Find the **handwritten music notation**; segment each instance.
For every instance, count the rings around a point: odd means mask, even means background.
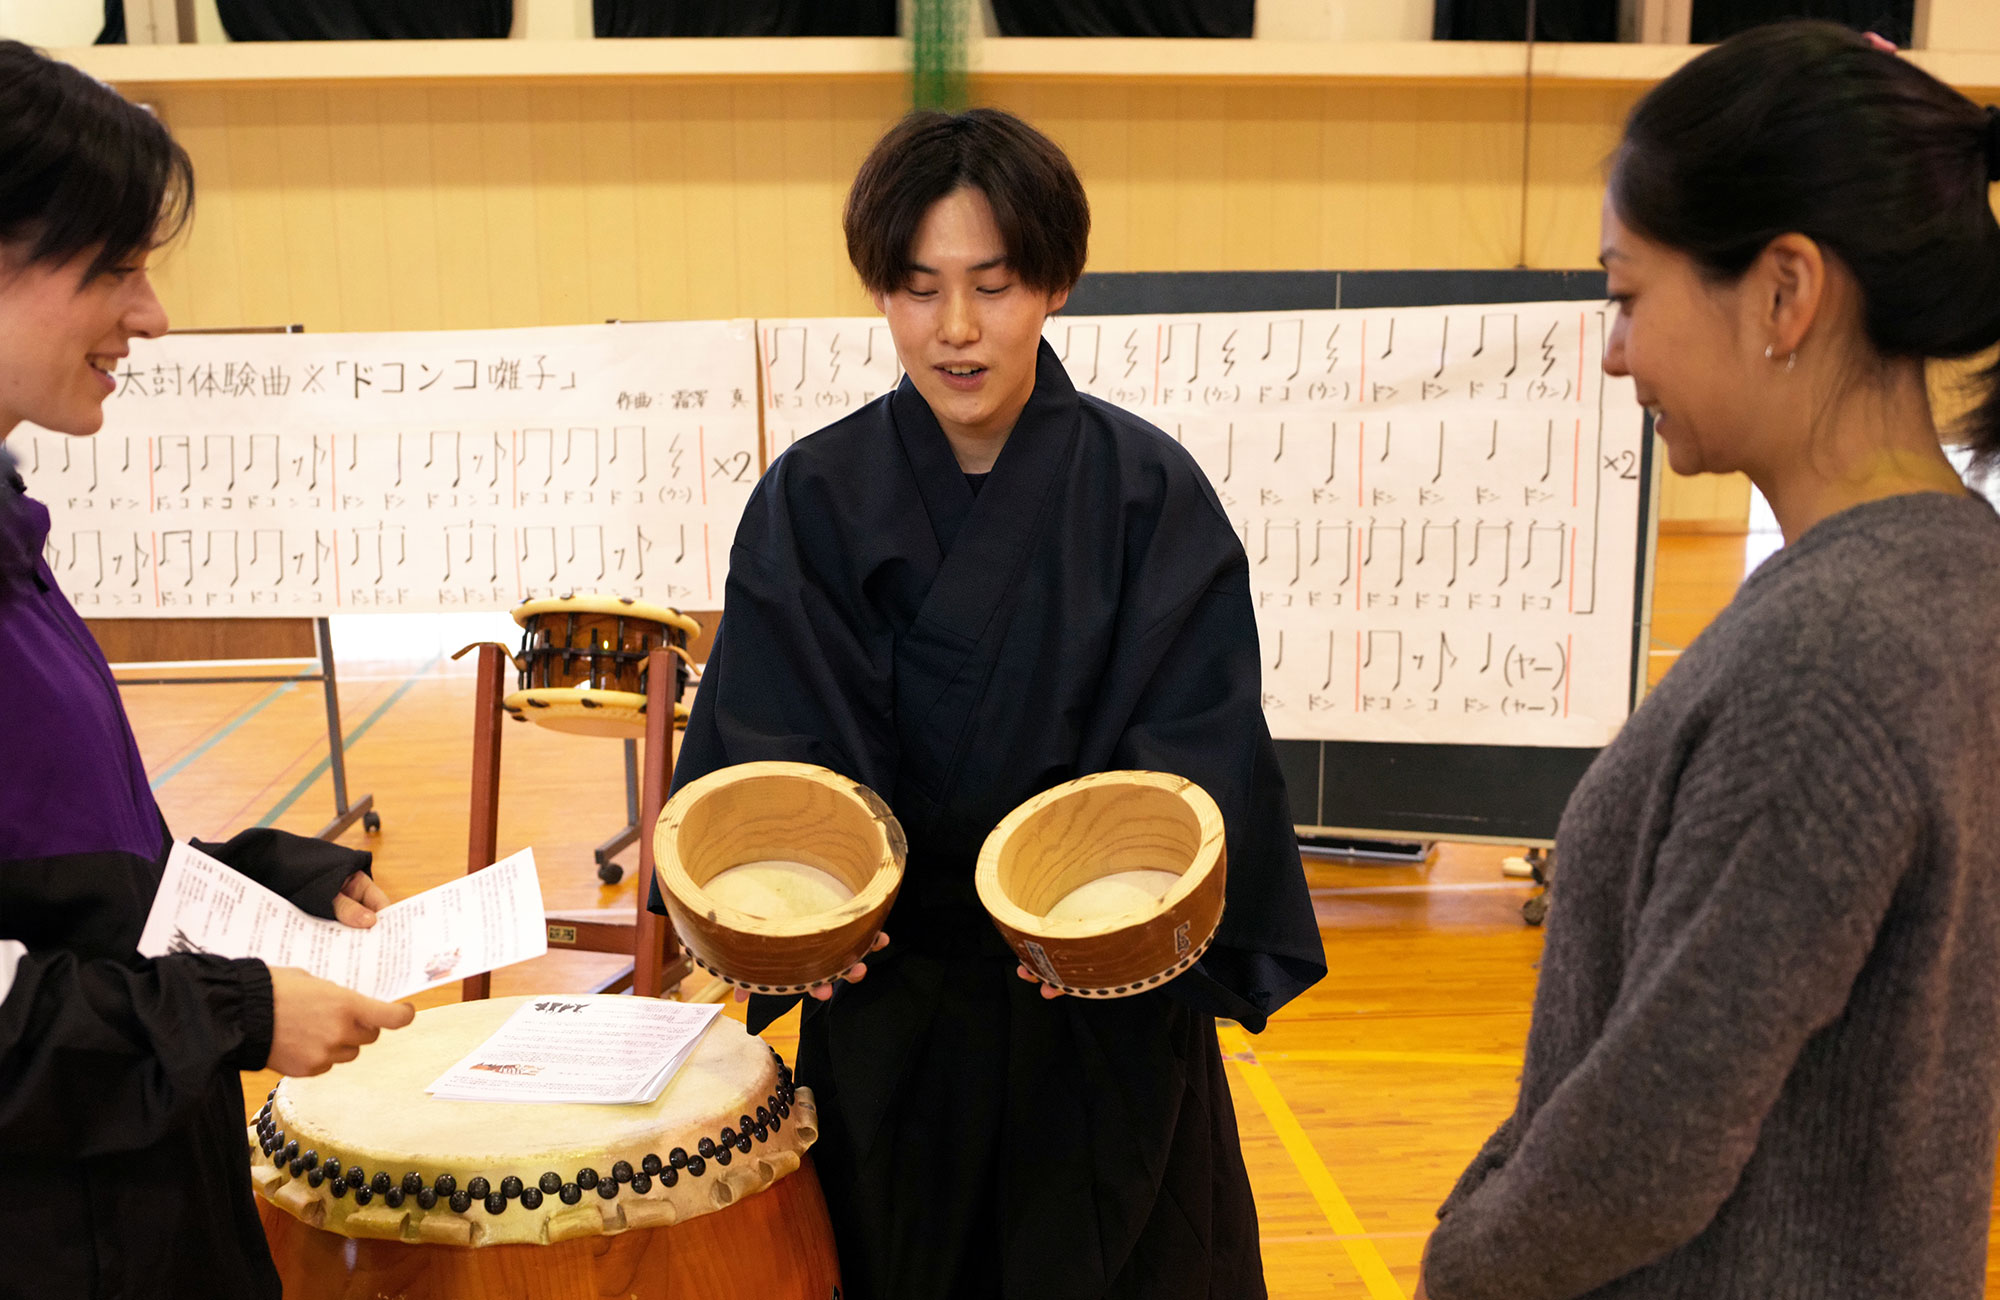
[[[628,426],[376,434],[163,436],[158,438],[28,439],[21,468],[52,507],[49,563],[66,590],[86,614],[167,609],[215,614],[382,609],[506,609],[526,598],[577,589],[610,591],[679,606],[705,606],[720,600],[720,568],[755,465],[746,446],[708,448],[709,431]]]
[[[138,342],[98,438],[70,439],[24,430],[13,442],[34,492],[53,512],[49,561],[85,614],[256,614],[507,609],[529,597],[591,588],[688,608],[719,604],[733,532],[765,459],[894,388],[902,373],[886,325],[877,318],[633,325],[416,335],[184,336]],[[1044,335],[1082,392],[1135,412],[1171,436],[1204,472],[1249,559],[1268,717],[1281,738],[1585,745],[1604,744],[1629,711],[1643,479],[1643,419],[1628,383],[1606,380],[1597,364],[1607,322],[1597,305],[1558,303],[1413,309],[1051,319]]]
[[[834,422],[894,389],[904,374],[886,323],[879,319],[826,318],[758,321],[758,337],[762,380],[764,441],[767,462],[804,436]]]
[[[403,336],[178,336],[134,346],[134,373],[350,374],[350,356],[370,356],[368,376],[440,369],[443,355],[525,352],[554,373],[540,393],[510,373],[480,365],[439,379],[479,377],[483,390],[437,407],[423,424],[358,418],[351,389],[311,395],[292,387],[272,398],[188,386],[109,402],[106,432],[86,440],[24,430],[15,447],[31,492],[51,507],[48,562],[65,591],[86,616],[320,614],[360,610],[506,610],[532,597],[593,589],[687,609],[720,604],[730,541],[758,470],[755,354],[747,321]],[[248,404],[283,400],[282,417]]]
[[[1629,712],[1639,545],[1643,418],[1628,382],[1607,380],[1598,364],[1606,323],[1597,303],[1557,302],[1496,306],[1050,319],[1043,335],[1081,392],[1135,412],[1172,436],[1202,468],[1248,554],[1264,667],[1264,699],[1275,735],[1288,738],[1602,745]],[[887,392],[901,377],[880,319],[760,321],[768,455]]]

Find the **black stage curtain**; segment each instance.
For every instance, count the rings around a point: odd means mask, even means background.
[[[1812,18],[1837,22],[1861,31],[1873,31],[1901,47],[1908,48],[1913,26],[1915,0],[1695,0],[1692,8],[1691,39],[1696,43],[1715,43],[1751,27],[1792,18]]]
[[[216,0],[225,31],[233,41],[492,38],[506,38],[513,22],[513,0]]]
[[[123,4],[123,0],[105,0],[105,19],[103,27],[93,43],[99,45],[127,43],[127,32]]]
[[[898,30],[898,0],[594,0],[595,33],[599,37],[895,36]]]
[[[1253,34],[1255,0],[994,0],[994,10],[1002,36],[1081,37],[1250,38]]]
[[[1443,40],[1522,41],[1526,38],[1527,0],[1437,0],[1433,38]],[[1618,34],[1618,0],[1538,0],[1536,11],[1536,40],[1555,42],[1616,42]]]

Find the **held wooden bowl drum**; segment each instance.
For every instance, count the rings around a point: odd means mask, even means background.
[[[530,1104],[441,1101],[423,1092],[426,1085],[489,1037],[526,999],[509,997],[435,1007],[322,1077],[285,1080],[273,1091],[248,1132],[258,1207],[288,1300],[455,1300],[476,1295],[581,1300],[616,1294],[646,1300],[828,1300],[840,1283],[823,1193],[805,1153],[817,1135],[814,1103],[764,1042],[727,1018],[717,1018],[657,1100],[635,1105]]]
[[[1209,946],[1222,914],[1226,879],[1225,831],[1219,808],[1200,786],[1179,776],[1146,771],[1113,771],[1088,776],[1048,789],[1014,809],[984,841],[974,878],[982,903],[1025,966],[1045,982],[1073,995],[1096,999],[1129,996],[1156,987],[1191,966]]]
[[[688,645],[700,632],[700,623],[670,608],[590,592],[528,601],[512,612],[523,631],[522,646],[516,658],[520,688],[506,696],[503,706],[514,719],[533,721],[555,730],[584,735],[637,739],[644,737],[648,682],[646,666],[651,651],[665,647],[678,655],[682,688],[688,680]]]
[[[654,833],[656,876],[676,933],[697,963],[733,985],[763,993],[800,993],[845,971],[870,950],[896,898],[907,852],[903,830],[883,801],[869,789],[822,767],[791,762],[757,762],[723,768],[685,786],[665,805]]]

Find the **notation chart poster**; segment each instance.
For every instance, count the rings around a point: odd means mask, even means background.
[[[733,531],[758,472],[755,349],[750,321],[387,334],[181,335],[132,342],[98,436],[74,439],[27,428],[13,443],[31,492],[52,510],[47,559],[65,591],[85,616],[260,616],[503,610],[536,596],[591,589],[689,609],[719,606]]]
[[[1207,474],[1248,555],[1263,661],[1265,706],[1274,734],[1286,739],[1569,746],[1604,745],[1629,713],[1644,418],[1628,381],[1606,378],[1598,364],[1609,322],[1601,304],[1577,302],[1281,313],[1051,318],[1045,333],[1080,390],[1136,412],[1178,440]],[[880,319],[761,321],[768,455],[888,390],[901,375]]]

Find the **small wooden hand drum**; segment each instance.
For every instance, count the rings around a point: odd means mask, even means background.
[[[822,767],[791,762],[758,762],[723,768],[685,786],[664,806],[654,835],[657,878],[677,934],[696,962],[731,984],[763,993],[795,993],[840,975],[870,950],[897,895],[907,852],[903,831],[888,808],[871,790]]]
[[[591,592],[528,601],[513,611],[514,620],[523,628],[523,644],[515,660],[520,673],[519,688],[506,696],[503,706],[516,721],[533,721],[554,730],[577,734],[634,739],[644,738],[649,683],[647,666],[652,650],[667,648],[679,657],[680,686],[685,690],[689,675],[688,647],[701,630],[699,622],[670,608]],[[685,720],[685,712],[677,707],[677,721]]]
[[[976,885],[982,902],[1025,965],[1044,981],[1073,995],[1096,999],[1128,996],[1156,987],[1193,964],[1207,948],[1222,915],[1226,874],[1225,830],[1218,807],[1202,788],[1182,777],[1141,770],[1093,774],[1049,789],[1013,810],[986,839],[977,864]]]

